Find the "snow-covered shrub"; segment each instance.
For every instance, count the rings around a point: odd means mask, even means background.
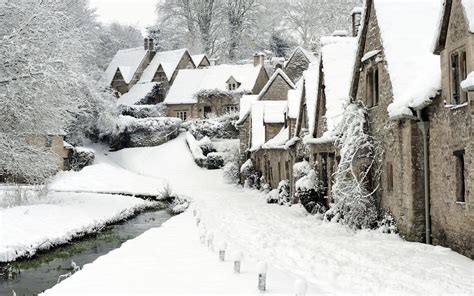
[[[293,169],[293,175],[295,180],[298,180],[309,173],[311,169],[311,166],[309,162],[305,160],[302,161],[294,164]]]
[[[376,227],[379,214],[376,206],[374,194],[375,190],[372,189],[372,182],[370,176],[373,176],[373,180],[377,180],[380,173],[377,167],[377,163],[382,153],[376,144],[375,139],[368,134],[366,130],[366,109],[360,104],[351,104],[346,108],[341,122],[338,127],[338,137],[335,144],[340,148],[341,158],[335,174],[335,182],[332,188],[332,193],[335,204],[327,214],[326,219],[339,220],[350,227],[355,229]],[[378,186],[373,186],[376,190]]]
[[[199,140],[199,145],[201,149],[204,156],[206,156],[210,153],[216,152],[214,145],[210,139],[207,136]]]
[[[244,179],[244,187],[249,188],[260,189],[261,187],[261,178],[259,174],[255,169],[253,162],[250,158],[240,167],[240,172]]]
[[[154,105],[120,105],[119,110],[122,115],[138,118],[161,117],[165,117],[167,113],[167,107],[162,103]]]
[[[240,175],[238,162],[231,161],[226,164],[225,165],[223,169],[223,174],[225,179],[230,183],[235,183],[235,184],[239,183],[240,179]]]
[[[291,200],[290,199],[290,187],[289,180],[283,180],[279,182],[278,189],[278,203],[281,205],[286,205],[290,204]]]
[[[382,232],[385,233],[398,233],[398,228],[395,220],[392,215],[388,214],[390,213],[385,213],[383,217],[377,224],[377,230]]]
[[[265,182],[264,179],[261,179],[264,177],[260,178],[260,190],[264,192],[265,193],[269,193],[272,189],[270,184]]]
[[[325,204],[326,204],[326,200],[320,189],[321,187],[321,183],[315,171],[311,169],[308,174],[299,179],[295,184],[295,196],[308,212],[312,214],[323,213],[327,210]]]
[[[267,203],[273,204],[274,203],[278,203],[279,201],[279,190],[277,189],[273,189],[266,195],[266,199]]]
[[[221,153],[216,152],[212,152],[207,155],[207,168],[210,169],[218,169],[223,167],[224,165],[224,161],[222,156]]]
[[[173,215],[177,215],[182,213],[187,210],[189,206],[191,201],[188,197],[180,195],[176,195],[173,200],[169,206],[169,210]]]
[[[85,167],[93,164],[95,157],[94,151],[93,150],[81,147],[74,147],[68,158],[68,169],[70,169],[74,171],[79,171]]]
[[[200,147],[199,143],[200,142],[195,139],[195,137],[189,132],[186,133],[186,138],[188,146],[190,150],[194,160],[197,165],[202,167],[206,165],[207,158],[204,155]]]

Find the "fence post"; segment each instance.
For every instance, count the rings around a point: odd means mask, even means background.
[[[258,289],[261,291],[265,291],[266,289],[266,276],[268,268],[268,267],[267,263],[263,262],[259,262],[258,267]]]
[[[227,245],[226,242],[222,242],[219,247],[219,257],[220,261],[225,261],[225,254]]]
[[[236,252],[234,256],[234,271],[238,273],[240,273],[241,265],[242,258],[243,256],[242,252]]]
[[[214,236],[212,232],[209,232],[207,235],[207,245],[210,250],[213,250],[213,242]]]

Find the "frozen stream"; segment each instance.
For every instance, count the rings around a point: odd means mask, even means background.
[[[172,216],[166,210],[158,209],[146,211],[129,220],[116,224],[108,226],[101,232],[75,241],[71,243],[39,254],[30,259],[20,260],[13,263],[11,265],[20,271],[13,279],[7,279],[0,276],[0,295],[13,295],[13,291],[18,295],[35,295],[45,290],[50,288],[56,284],[60,275],[65,274],[71,271],[71,261],[73,261],[81,267],[85,264],[91,263],[97,258],[119,247],[126,241],[134,238],[151,228],[158,227]]]

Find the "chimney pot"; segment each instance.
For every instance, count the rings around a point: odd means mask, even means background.
[[[253,57],[254,59],[254,67],[260,66],[264,66],[265,54],[261,52],[257,53],[255,53]]]
[[[363,9],[362,7],[356,7],[351,11],[352,21],[352,33],[353,37],[356,37],[358,34],[362,19],[362,15]]]
[[[148,50],[149,46],[149,43],[148,38],[144,38],[144,50]]]
[[[148,50],[153,51],[154,51],[154,39],[150,38],[148,38]]]

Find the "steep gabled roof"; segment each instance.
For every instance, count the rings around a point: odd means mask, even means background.
[[[170,79],[177,68],[179,63],[183,57],[187,53],[187,49],[181,49],[173,50],[169,51],[157,52],[148,66],[143,73],[141,78],[139,82],[142,83],[151,82],[153,79],[160,65],[162,66],[165,73],[168,79]]]
[[[116,73],[117,69],[119,69],[126,83],[130,83],[135,73],[145,57],[148,52],[141,47],[136,48],[119,50],[114,57],[105,72],[102,78],[104,83],[107,85],[111,84]]]
[[[284,115],[287,109],[287,101],[256,101],[252,103],[251,110],[251,146],[250,151],[256,151],[260,149],[265,142],[265,138],[266,128],[265,123],[284,123],[285,119]]]
[[[148,83],[139,83],[134,85],[128,92],[124,94],[118,99],[117,103],[121,105],[133,105],[145,98],[145,97],[151,93],[153,89],[158,83],[156,82],[150,82]]]
[[[296,87],[295,85],[287,75],[287,74],[280,69],[277,69],[273,74],[259,94],[259,100],[263,98],[268,91],[272,86],[274,81],[279,77],[283,79],[288,85],[290,89],[295,89]]]
[[[208,59],[206,55],[204,54],[198,54],[196,55],[192,55],[191,57],[196,67],[198,67],[204,59]]]
[[[311,52],[307,50],[300,46],[296,47],[285,64],[285,68],[288,64],[290,64],[293,58],[297,52],[301,52],[305,57],[308,61],[308,63],[313,63],[317,62],[317,57]]]
[[[228,92],[227,84],[226,82],[231,76],[241,84],[233,92],[238,93],[252,93],[258,78],[259,74],[262,69],[261,65],[254,68],[253,64],[239,65],[224,65],[226,64],[200,69],[192,69],[180,70],[177,75],[175,81],[171,87],[165,101],[168,104],[190,104],[197,103],[196,94],[202,91],[215,91]]]
[[[441,15],[440,13],[439,24],[438,29],[436,33],[436,37],[434,47],[434,53],[439,54],[444,49],[447,35],[453,2],[452,0],[443,0],[443,7]],[[469,32],[474,34],[474,0],[461,0],[461,4],[464,12],[465,19],[467,23]]]
[[[354,75],[350,95],[355,100],[360,76],[361,59],[364,51],[370,15],[375,13],[380,30],[380,35],[387,66],[387,70],[389,74],[393,92],[393,101],[387,109],[390,118],[395,118],[414,115],[410,108],[416,108],[430,103],[432,98],[436,96],[441,87],[440,59],[432,53],[432,41],[435,34],[437,20],[441,9],[440,1],[426,0],[366,0],[366,5],[370,8],[373,2],[374,11],[366,9],[354,70]],[[403,22],[399,17],[403,15]]]

